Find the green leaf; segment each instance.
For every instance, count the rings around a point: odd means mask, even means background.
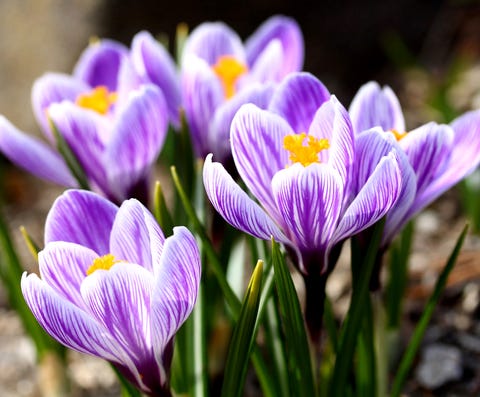
[[[110,364],[110,365],[117,377],[121,386],[121,393],[122,397],[141,397],[141,395],[140,391],[136,388],[128,381],[126,379],[113,364]]]
[[[308,341],[301,309],[297,294],[289,271],[284,258],[277,243],[272,240],[272,259],[275,275],[275,283],[278,296],[280,311],[282,317],[285,334],[285,339],[290,378],[291,394],[300,397],[312,397],[316,395],[316,388],[312,368]]]
[[[159,181],[155,182],[154,199],[154,215],[156,219],[163,231],[166,238],[172,234],[174,223],[167,207],[166,202],[161,185]]]
[[[20,226],[20,231],[26,243],[27,247],[35,260],[37,261],[38,259],[38,254],[41,250],[38,245],[29,234],[24,226]]]
[[[49,117],[49,120],[57,146],[57,149],[64,159],[68,167],[77,181],[79,185],[79,187],[86,190],[90,190],[88,180],[84,171],[75,155],[72,151],[68,144],[63,137],[57,127]]]
[[[461,233],[451,254],[446,264],[437,281],[433,292],[426,304],[422,315],[416,327],[400,362],[392,387],[390,396],[395,397],[400,396],[402,388],[417,352],[426,329],[435,308],[445,287],[449,275],[454,266],[468,230],[468,225],[466,225]]]
[[[263,262],[259,260],[256,265],[246,291],[245,295],[236,326],[235,326],[230,344],[224,376],[224,381],[221,394],[222,397],[238,397],[242,395],[243,387],[248,367],[250,354],[254,343],[256,334],[255,332],[261,293],[262,278],[263,272]]]

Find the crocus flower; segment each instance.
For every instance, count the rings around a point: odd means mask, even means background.
[[[40,278],[35,274],[24,274],[21,281],[22,292],[29,307],[39,323],[56,340],[74,350],[99,357],[110,362],[129,380],[145,394],[155,396],[170,396],[168,381],[174,335],[191,312],[196,300],[201,270],[198,247],[192,234],[185,227],[176,227],[172,236],[166,238],[152,216],[141,203],[134,199],[127,200],[119,207],[92,192],[71,189],[57,199],[48,215],[45,230],[45,248],[38,254]]]
[[[253,103],[262,108],[267,108],[273,89],[272,84],[280,82],[288,73],[301,70],[303,62],[303,40],[301,32],[295,21],[283,16],[273,16],[261,25],[255,33],[243,43],[237,34],[222,22],[204,23],[193,30],[186,42],[182,57],[182,94],[186,117],[189,126],[196,155],[202,158],[211,151],[219,158],[225,159],[230,156],[228,140],[231,120],[242,104]]]
[[[243,105],[234,117],[231,127],[231,148],[236,167],[246,186],[259,202],[259,205],[237,185],[221,164],[212,161],[212,154],[207,157],[204,167],[204,181],[206,192],[215,209],[233,226],[261,239],[268,239],[272,236],[296,253],[295,261],[303,274],[309,276],[320,275],[328,271],[330,255],[333,248],[349,237],[372,225],[385,215],[398,198],[401,190],[401,174],[397,158],[393,152],[381,158],[373,172],[355,197],[351,196],[352,174],[352,165],[354,161],[354,136],[348,113],[334,96],[330,97],[327,90],[312,76],[305,73],[291,76],[282,83],[272,99],[270,110],[263,110],[252,104]]]
[[[409,132],[405,132],[405,124],[403,115],[397,98],[391,89],[387,87],[381,88],[376,82],[370,82],[362,87],[353,100],[349,110],[358,140],[365,134],[364,130],[378,125],[378,134],[389,134],[398,141],[398,146],[406,155],[414,174],[414,178],[409,178],[410,191],[416,193],[411,197],[399,200],[396,206],[402,206],[400,212],[395,206],[396,216],[388,216],[382,245],[387,246],[404,225],[424,208],[478,167],[480,160],[480,110],[469,112],[457,118],[449,125],[431,122],[421,126]]]
[[[104,40],[97,44],[91,45],[81,56],[72,76],[52,73],[44,75],[35,82],[32,92],[32,101],[34,112],[48,143],[27,135],[17,129],[4,117],[0,117],[0,150],[13,162],[41,178],[70,187],[78,186],[76,179],[62,157],[56,150],[57,143],[52,128],[52,123],[66,142],[78,161],[85,174],[89,187],[118,203],[129,197],[136,197],[146,202],[148,198],[148,180],[151,168],[163,145],[169,121],[172,117],[163,91],[159,88],[161,84],[146,84],[146,77],[135,70],[127,48],[116,42]],[[147,44],[152,53],[155,45],[145,31],[134,39],[133,53],[148,53],[142,49]]]

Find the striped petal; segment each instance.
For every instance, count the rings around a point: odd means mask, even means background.
[[[281,44],[283,56],[280,73],[282,77],[289,73],[301,70],[303,64],[304,52],[304,46],[303,37],[299,26],[292,18],[279,15],[271,17],[262,24],[246,41],[245,46],[248,64],[254,69],[256,61],[263,56],[262,54],[273,40],[278,40]]]
[[[160,261],[163,245],[165,239],[162,231],[153,217],[143,205],[135,199],[131,199],[123,202],[117,214],[111,230],[110,245],[111,251],[116,258],[140,265],[152,272],[155,265]]]
[[[166,136],[168,123],[168,115],[165,100],[160,90],[152,85],[143,86],[137,91],[131,93],[129,100],[122,109],[118,109],[113,127],[111,140],[106,148],[105,158],[110,188],[119,201],[132,196],[132,189],[143,179],[148,177],[152,164],[157,158],[161,150]]]
[[[238,186],[220,163],[212,162],[212,155],[208,155],[205,161],[203,171],[203,179],[206,192],[209,199],[216,211],[229,223],[236,228],[261,239],[268,240],[273,236],[275,240],[282,243],[291,244],[279,228],[260,206],[256,203]]]
[[[339,224],[331,242],[332,245],[354,235],[371,226],[385,216],[390,209],[397,200],[400,194],[402,186],[401,176],[398,164],[393,153],[381,159],[375,170],[342,216]]]
[[[323,268],[326,264],[326,257],[331,238],[334,232],[342,206],[343,190],[342,180],[338,173],[329,166],[322,164],[312,164],[306,167],[297,163],[277,173],[272,181],[272,188],[279,211],[283,218],[289,236],[299,248],[303,258],[303,263],[299,264],[301,270],[309,273],[309,269],[305,268],[311,261],[309,257],[314,256],[320,261],[319,266]]]
[[[272,98],[269,109],[286,119],[295,133],[307,132],[314,116],[319,107],[330,97],[328,90],[317,78],[310,74],[305,72],[293,73],[286,77],[278,87]]]
[[[23,133],[14,126],[4,117],[0,115],[0,150],[10,161],[31,173],[43,179],[63,186],[74,187],[78,185],[65,162],[59,153],[43,142],[35,137]]]
[[[91,192],[80,190],[68,190],[56,199],[47,216],[45,227],[45,244],[54,241],[59,241],[72,242],[89,248],[101,255],[109,254],[110,250],[109,244],[110,234],[115,216],[119,208],[103,197]]]
[[[85,82],[91,87],[106,86],[111,91],[116,91],[117,87],[119,69],[123,59],[128,57],[129,49],[121,43],[107,39],[103,39],[92,43],[83,52],[74,68],[73,75],[78,79]]]
[[[232,154],[238,171],[248,188],[266,209],[272,214],[276,213],[276,207],[271,190],[271,180],[275,174],[289,164],[288,151],[283,148],[283,138],[293,132],[288,124],[282,118],[271,112],[263,110],[251,104],[243,105],[233,119],[231,127],[231,138]]]
[[[57,292],[61,296],[65,299],[73,303],[80,308],[86,310],[80,291],[81,284],[87,275],[87,271],[95,259],[99,256],[95,251],[77,244],[60,241],[49,243],[39,254],[39,267],[41,278]]]
[[[196,301],[201,274],[201,266],[199,250],[194,237],[185,227],[174,227],[174,234],[166,239],[161,260],[154,270],[154,283],[151,306],[151,323],[152,343],[159,366],[163,364],[161,360],[164,348],[190,314]]]
[[[132,42],[131,51],[131,56],[136,70],[145,82],[152,83],[158,86],[164,95],[169,111],[170,119],[175,127],[179,127],[180,122],[179,113],[181,102],[180,90],[178,82],[178,75],[175,64],[171,56],[159,42],[153,38],[151,34],[145,31],[142,31],[136,34]]]
[[[386,131],[394,129],[400,133],[405,133],[405,123],[403,114],[398,99],[390,87],[386,86],[381,88],[378,83],[372,81],[362,86],[354,97],[350,106],[349,111],[355,133],[357,133],[377,126]]]

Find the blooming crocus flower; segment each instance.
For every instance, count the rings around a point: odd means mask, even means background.
[[[262,108],[267,108],[273,89],[272,84],[280,82],[288,73],[301,70],[303,62],[303,40],[301,32],[295,21],[283,16],[273,16],[261,25],[258,29],[244,44],[236,33],[222,22],[203,23],[192,31],[185,44],[182,57],[182,94],[186,117],[189,126],[196,155],[202,158],[211,151],[219,158],[225,159],[230,156],[228,140],[231,120],[242,104],[253,103]]]
[[[409,178],[410,191],[415,192],[414,196],[398,200],[396,207],[402,206],[401,211],[394,207],[395,216],[387,215],[387,219],[383,239],[383,245],[387,246],[404,225],[424,208],[474,170],[480,164],[480,110],[469,112],[459,117],[449,125],[431,122],[421,126],[409,132],[405,132],[405,122],[398,100],[392,90],[387,87],[381,88],[376,82],[370,82],[361,88],[353,100],[349,111],[358,139],[362,139],[363,130],[376,126],[382,127],[376,131],[380,134],[389,134],[398,141],[398,147],[402,149],[407,157],[415,177]]]
[[[145,394],[155,396],[170,396],[168,381],[174,335],[191,312],[196,300],[201,270],[198,247],[192,234],[185,227],[176,227],[172,236],[166,238],[150,213],[135,198],[126,201],[119,207],[92,192],[71,189],[57,199],[48,215],[45,230],[45,247],[38,255],[40,276],[24,273],[21,282],[22,291],[27,304],[42,327],[55,339],[71,349],[108,360],[130,381]]]
[[[401,188],[401,175],[397,159],[393,153],[383,157],[378,163],[374,171],[355,197],[351,197],[352,166],[354,159],[354,138],[351,123],[347,112],[334,96],[326,98],[328,91],[319,96],[319,81],[315,88],[313,75],[300,74],[285,81],[272,100],[272,106],[276,111],[263,110],[252,104],[243,105],[233,119],[231,129],[231,148],[236,167],[245,184],[259,202],[252,200],[234,181],[221,164],[212,161],[212,154],[207,157],[204,167],[204,181],[206,192],[215,209],[233,226],[261,239],[268,239],[272,236],[278,241],[283,243],[297,254],[295,260],[302,273],[307,276],[321,275],[327,271],[329,266],[329,256],[333,248],[347,238],[372,225],[385,215],[398,198]],[[312,113],[312,104],[320,99],[323,95],[323,103]],[[295,98],[306,98],[305,104]],[[284,87],[297,87],[292,92]],[[301,86],[302,80],[309,83]]]
[[[174,90],[167,85],[168,77],[154,84],[149,83],[144,75],[148,62],[144,61],[142,72],[136,72],[127,47],[109,40],[103,40],[99,43],[90,45],[80,58],[72,76],[52,73],[46,74],[36,81],[32,90],[32,101],[34,112],[48,143],[22,133],[3,117],[0,117],[0,150],[13,162],[40,177],[71,188],[79,185],[63,158],[56,150],[57,142],[52,129],[54,125],[77,159],[86,176],[89,187],[118,203],[129,197],[136,197],[146,202],[148,198],[148,180],[151,168],[163,145],[169,120],[173,117],[164,93],[159,87],[167,87],[169,96]],[[135,37],[132,52],[136,64],[141,64],[142,54],[156,53],[157,46],[145,31]],[[162,63],[153,55],[148,58],[157,66]],[[148,75],[151,80],[155,77],[151,70]]]

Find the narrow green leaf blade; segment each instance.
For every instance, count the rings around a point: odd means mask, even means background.
[[[263,269],[263,262],[259,260],[254,270],[245,294],[239,317],[231,339],[225,370],[221,396],[224,397],[240,397],[242,393],[251,351],[253,346],[256,334],[255,332],[261,292]]]
[[[316,389],[313,374],[309,346],[302,313],[297,294],[289,271],[284,258],[277,243],[272,240],[272,259],[275,276],[275,283],[279,301],[279,305],[284,327],[285,333],[287,355],[289,362],[289,373],[291,377],[291,393],[299,397],[311,397],[316,395]]]
[[[171,215],[167,207],[165,198],[162,187],[159,181],[155,182],[154,197],[154,214],[156,219],[163,231],[166,237],[172,234],[172,232],[174,225]]]
[[[20,231],[26,243],[27,247],[35,260],[38,260],[38,253],[39,253],[41,249],[40,248],[29,234],[24,226],[20,226]]]
[[[449,275],[454,266],[468,230],[468,225],[466,225],[461,233],[451,254],[446,264],[437,281],[433,292],[426,304],[424,311],[416,327],[402,358],[393,383],[390,396],[395,397],[400,396],[403,385],[406,379],[425,332],[434,310],[445,287]]]

